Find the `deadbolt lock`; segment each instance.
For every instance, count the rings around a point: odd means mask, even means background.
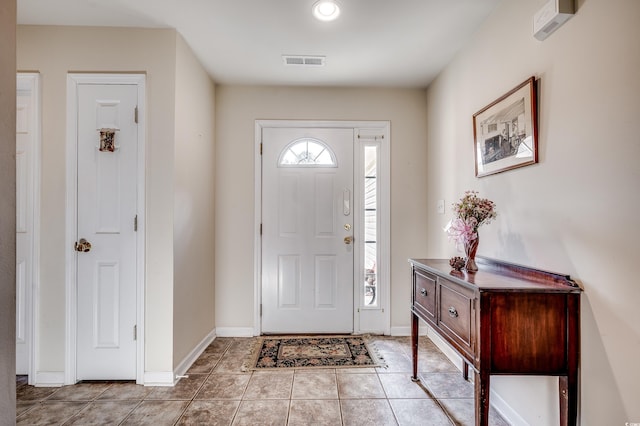
[[[344,225],[344,229],[347,231],[351,230],[351,224],[348,224],[348,223]]]
[[[91,249],[91,243],[86,240],[87,239],[81,238],[79,241],[74,244],[74,249],[78,252],[89,252]]]

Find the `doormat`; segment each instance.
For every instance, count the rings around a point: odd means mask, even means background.
[[[366,367],[386,367],[381,357],[362,336],[314,336],[308,337],[286,336],[258,338],[249,358],[244,362],[243,371],[270,370],[285,368],[343,368]]]

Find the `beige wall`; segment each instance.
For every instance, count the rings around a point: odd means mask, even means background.
[[[495,222],[483,228],[479,254],[573,275],[585,285],[582,307],[581,425],[621,425],[626,421],[640,421],[638,398],[640,335],[637,304],[640,298],[637,275],[639,228],[636,224],[640,203],[639,139],[636,132],[640,108],[640,48],[640,2],[633,0],[577,0],[577,15],[542,43],[531,35],[532,17],[546,1],[503,1],[475,37],[428,89],[428,187],[428,256],[448,257],[456,253],[441,229],[452,214],[436,215],[436,200],[445,198],[447,207],[470,188],[497,202],[499,216]],[[493,100],[533,74],[539,78],[540,164],[480,179],[474,178],[472,115]],[[498,378],[492,379],[496,390],[530,425],[557,424],[556,380],[541,378]]]
[[[391,326],[409,326],[408,304],[410,299],[408,257],[426,254],[426,224],[424,220],[426,175],[424,164],[426,153],[425,93],[420,90],[277,87],[251,87],[219,86],[216,92],[216,259],[216,327],[253,327],[254,289],[253,247],[254,235],[254,137],[254,124],[256,119],[363,120],[391,120],[391,246],[392,250],[391,269]]]
[[[16,79],[15,43],[16,13],[16,0],[0,2],[0,55],[2,59],[0,67],[0,200],[0,275],[0,425],[8,425],[15,424],[16,406],[15,381],[15,284],[15,211],[16,207],[15,200],[15,171]]]
[[[181,36],[177,34],[176,54],[175,135],[174,232],[174,318],[173,323],[174,337],[173,346],[174,352],[173,367],[177,366],[201,340],[212,331],[215,325],[214,320],[214,149],[214,109],[215,89],[214,84]]]
[[[154,30],[109,28],[20,26],[17,35],[17,60],[19,70],[36,70],[40,72],[42,89],[42,133],[41,242],[39,334],[40,335],[37,372],[62,372],[64,368],[65,342],[65,189],[66,82],[67,72],[145,72],[147,76],[146,207],[147,254],[146,287],[146,371],[172,371],[173,269],[174,126],[176,35],[175,30]]]

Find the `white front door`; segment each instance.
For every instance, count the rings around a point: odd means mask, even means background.
[[[29,374],[31,351],[30,345],[32,328],[31,323],[32,319],[31,298],[34,279],[34,227],[35,219],[34,210],[36,187],[37,183],[34,178],[36,174],[37,134],[37,110],[38,106],[36,101],[37,79],[36,75],[17,75],[16,130],[16,374],[24,375]]]
[[[134,120],[138,94],[136,85],[114,84],[79,84],[77,104],[77,241],[86,240],[90,246],[81,243],[77,249],[77,349],[76,380],[136,379],[136,259],[137,157],[137,125]],[[115,131],[112,143],[104,136]]]
[[[353,129],[264,128],[262,136],[263,149],[262,170],[262,333],[351,333],[353,329],[353,241]]]

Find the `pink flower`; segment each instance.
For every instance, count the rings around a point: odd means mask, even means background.
[[[456,248],[460,251],[464,251],[464,245],[477,238],[477,232],[474,230],[477,225],[476,218],[470,217],[465,220],[458,218],[450,220],[444,230],[448,234],[450,242],[452,240],[456,243]]]
[[[458,202],[453,204],[453,210],[455,215],[454,219],[450,220],[444,229],[448,236],[450,241],[454,240],[457,250],[465,253],[467,257],[473,257],[478,244],[478,227],[483,224],[488,224],[497,217],[497,213],[495,203],[490,200],[478,197],[478,191],[466,191],[464,195]]]
[[[457,250],[463,252],[466,245],[478,238],[478,227],[483,224],[489,224],[497,215],[495,203],[487,199],[478,197],[478,191],[466,191],[464,195],[458,203],[454,203],[452,207],[456,217],[449,222],[444,229],[448,235],[450,240],[455,241]]]

